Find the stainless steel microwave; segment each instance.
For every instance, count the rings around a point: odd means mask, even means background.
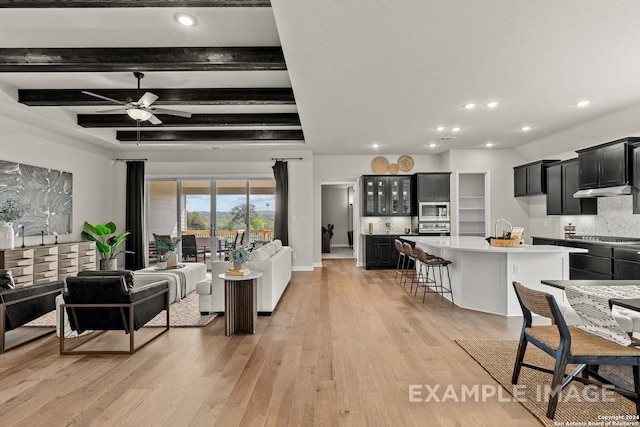
[[[418,220],[422,222],[423,221],[449,221],[450,219],[449,211],[450,211],[448,202],[420,202],[418,206]]]

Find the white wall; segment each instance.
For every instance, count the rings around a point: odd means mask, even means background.
[[[73,217],[71,235],[60,235],[57,241],[62,242],[82,240],[81,233],[84,220],[93,223],[103,223],[114,220],[119,228],[124,228],[124,223],[118,221],[114,204],[114,178],[115,174],[110,152],[90,146],[82,142],[68,138],[0,116],[0,159],[69,172],[73,174]],[[25,237],[25,245],[38,245],[41,240],[40,236]],[[45,236],[45,244],[54,242],[53,236]],[[21,245],[21,237],[15,240]]]

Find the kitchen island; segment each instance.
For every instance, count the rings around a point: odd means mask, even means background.
[[[482,237],[446,237],[402,236],[403,239],[414,243],[428,253],[451,261],[450,269],[452,290],[455,304],[464,308],[507,316],[521,316],[521,310],[511,283],[517,281],[530,288],[542,290],[552,294],[560,301],[564,301],[565,297],[563,291],[559,289],[555,290],[541,284],[541,280],[569,280],[569,253],[586,252],[585,249],[545,245],[522,245],[515,247],[500,247],[490,246]]]

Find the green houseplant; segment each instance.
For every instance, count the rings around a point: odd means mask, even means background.
[[[81,236],[87,240],[96,242],[97,249],[101,256],[100,267],[101,270],[117,270],[117,261],[116,256],[121,253],[133,253],[132,251],[124,250],[117,251],[118,246],[125,241],[130,232],[126,231],[120,234],[116,235],[116,226],[113,222],[109,222],[103,225],[101,224],[92,225],[85,221],[84,226],[84,230]]]
[[[242,268],[242,264],[248,261],[250,254],[248,250],[242,247],[239,247],[234,249],[229,252],[229,258],[233,263],[233,268],[239,270]]]

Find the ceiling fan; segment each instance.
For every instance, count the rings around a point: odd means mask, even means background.
[[[162,124],[161,120],[157,118],[154,114],[163,114],[189,118],[191,117],[191,113],[182,111],[152,107],[152,104],[160,97],[150,92],[146,92],[136,101],[123,102],[88,91],[82,91],[81,93],[122,105],[123,107],[116,109],[105,110],[96,112],[100,114],[117,113],[125,113],[130,117],[138,122],[143,121],[148,121],[154,125]],[[139,95],[140,89],[140,81],[145,75],[141,72],[135,72],[133,73],[137,80],[137,96]]]

